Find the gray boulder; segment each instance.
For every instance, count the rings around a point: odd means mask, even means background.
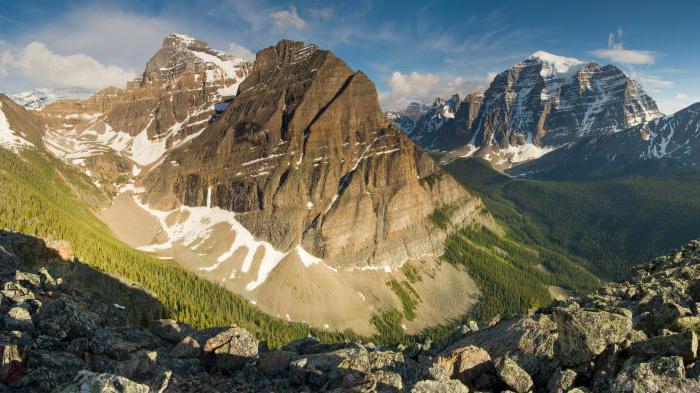
[[[604,351],[608,345],[622,342],[632,329],[632,321],[625,316],[609,312],[601,311],[555,309],[553,317],[558,326],[559,334],[554,346],[555,356],[563,366],[575,366],[580,365],[591,360]]]
[[[698,346],[698,340],[695,332],[690,331],[683,333],[666,335],[653,337],[647,340],[633,343],[628,350],[630,354],[640,356],[654,357],[661,356],[681,356],[687,362],[691,362],[696,358]]]
[[[150,322],[149,328],[154,334],[165,341],[175,344],[181,342],[184,338],[192,333],[192,329],[190,327],[183,323],[168,319],[163,319],[159,320],[155,320]]]
[[[198,341],[191,336],[187,336],[180,342],[170,351],[169,356],[180,359],[187,358],[198,358],[202,351],[201,347]]]
[[[424,380],[426,381],[421,381],[415,384],[411,390],[411,393],[468,393],[469,389],[463,384],[459,381],[455,380],[445,381],[440,381]]]
[[[568,392],[573,385],[577,375],[575,371],[569,369],[563,370],[560,369],[553,375],[549,382],[547,386],[547,391],[550,393],[563,393]]]
[[[58,390],[60,393],[149,393],[150,389],[147,385],[140,384],[123,377],[106,373],[100,374],[95,373],[85,370],[78,373],[73,382]]]
[[[238,370],[247,364],[257,359],[258,353],[259,343],[257,339],[244,329],[235,326],[226,329],[206,340],[203,350],[209,357],[213,357],[218,368],[223,371],[228,372],[233,372]]]
[[[26,308],[20,307],[12,307],[8,312],[3,319],[4,321],[5,329],[10,330],[31,331],[34,329],[34,325],[31,316],[29,312]]]
[[[529,391],[533,387],[533,382],[529,374],[524,370],[514,361],[505,355],[504,357],[498,359],[495,364],[497,376],[510,388],[519,393],[524,393]]]
[[[623,393],[654,392],[695,392],[700,391],[700,383],[696,380],[686,378],[683,359],[679,356],[656,358],[646,362],[642,362],[637,358],[631,357],[625,364],[618,374],[614,384],[611,388],[611,391]]]

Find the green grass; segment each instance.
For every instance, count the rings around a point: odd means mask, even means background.
[[[273,347],[278,347],[290,341],[312,334],[327,342],[337,342],[356,337],[352,334],[332,333],[313,329],[304,324],[286,322],[264,314],[240,297],[220,286],[200,278],[193,274],[133,249],[115,238],[104,224],[95,217],[91,210],[103,197],[85,176],[45,154],[29,151],[23,152],[22,157],[0,148],[0,227],[41,237],[65,239],[71,242],[75,255],[88,265],[138,283],[157,297],[173,317],[199,328],[236,324],[250,331]]]
[[[405,281],[401,283],[393,279],[386,283],[388,287],[398,296],[402,303],[403,309],[403,314],[408,321],[414,320],[416,316],[415,311],[421,301],[420,297],[410,283]]]
[[[422,281],[422,276],[421,278],[420,273],[417,268],[409,264],[405,264],[401,269],[403,273],[406,277],[408,281],[412,284]]]
[[[631,267],[663,254],[700,236],[700,172],[695,170],[682,170],[660,175],[630,175],[612,179],[577,181],[540,181],[512,179],[497,172],[481,160],[457,160],[447,165],[447,170],[468,188],[480,195],[491,213],[509,232],[510,237],[523,243],[536,244],[583,259],[586,267],[601,278],[615,280],[625,278]]]

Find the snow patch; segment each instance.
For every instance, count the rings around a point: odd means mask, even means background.
[[[26,140],[13,130],[12,130],[8,121],[2,109],[2,104],[0,101],[0,145],[13,151],[18,152],[20,148],[34,147],[34,144]]]

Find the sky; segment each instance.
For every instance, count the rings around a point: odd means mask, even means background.
[[[184,33],[208,42],[214,48],[231,52],[246,59],[253,59],[256,51],[274,44],[282,38],[303,40],[331,50],[355,69],[364,71],[377,86],[384,109],[401,108],[413,101],[431,103],[435,97],[486,89],[494,75],[511,67],[534,52],[541,50],[563,56],[616,65],[642,84],[664,113],[670,114],[700,100],[700,22],[700,1],[671,1],[663,2],[642,0],[592,1],[396,1],[380,0],[328,1],[218,0],[122,1],[0,0],[0,92],[15,93],[33,88],[80,87],[94,89],[110,86],[122,87],[142,71],[147,60],[160,46],[165,35],[172,32]]]

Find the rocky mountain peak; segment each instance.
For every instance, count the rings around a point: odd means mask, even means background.
[[[478,111],[469,122],[469,128],[465,128],[463,119],[452,118],[435,122],[433,114],[428,113],[415,122],[415,126],[408,134],[426,148],[448,151],[460,156],[475,155],[488,159],[499,168],[507,168],[513,165],[538,158],[551,151],[588,135],[599,135],[615,132],[647,122],[662,116],[652,98],[645,93],[641,85],[627,76],[624,72],[614,65],[601,66],[595,63],[551,54],[543,51],[538,51],[521,62],[497,75],[482,97],[473,102],[480,101]],[[459,120],[460,124],[448,124]],[[435,132],[442,127],[443,132]]]
[[[161,208],[171,208],[179,205],[206,206],[210,199],[211,205],[235,212],[239,221],[258,238],[263,239],[281,250],[289,250],[298,245],[331,265],[349,268],[367,266],[396,266],[406,259],[418,257],[429,249],[440,248],[442,236],[435,232],[427,217],[437,208],[465,199],[463,215],[473,218],[477,211],[474,206],[480,202],[466,193],[425,154],[393,126],[388,126],[380,110],[378,95],[374,85],[364,73],[353,70],[330,52],[302,42],[284,40],[273,46],[260,51],[247,79],[240,86],[240,92],[223,115],[187,146],[174,152],[146,178],[147,201]],[[422,181],[425,177],[437,178],[435,183]]]
[[[565,57],[556,55],[543,51],[537,51],[523,61],[523,64],[532,63],[538,63],[542,65],[541,75],[545,78],[554,77],[552,76],[564,74],[584,63],[578,59]]]

